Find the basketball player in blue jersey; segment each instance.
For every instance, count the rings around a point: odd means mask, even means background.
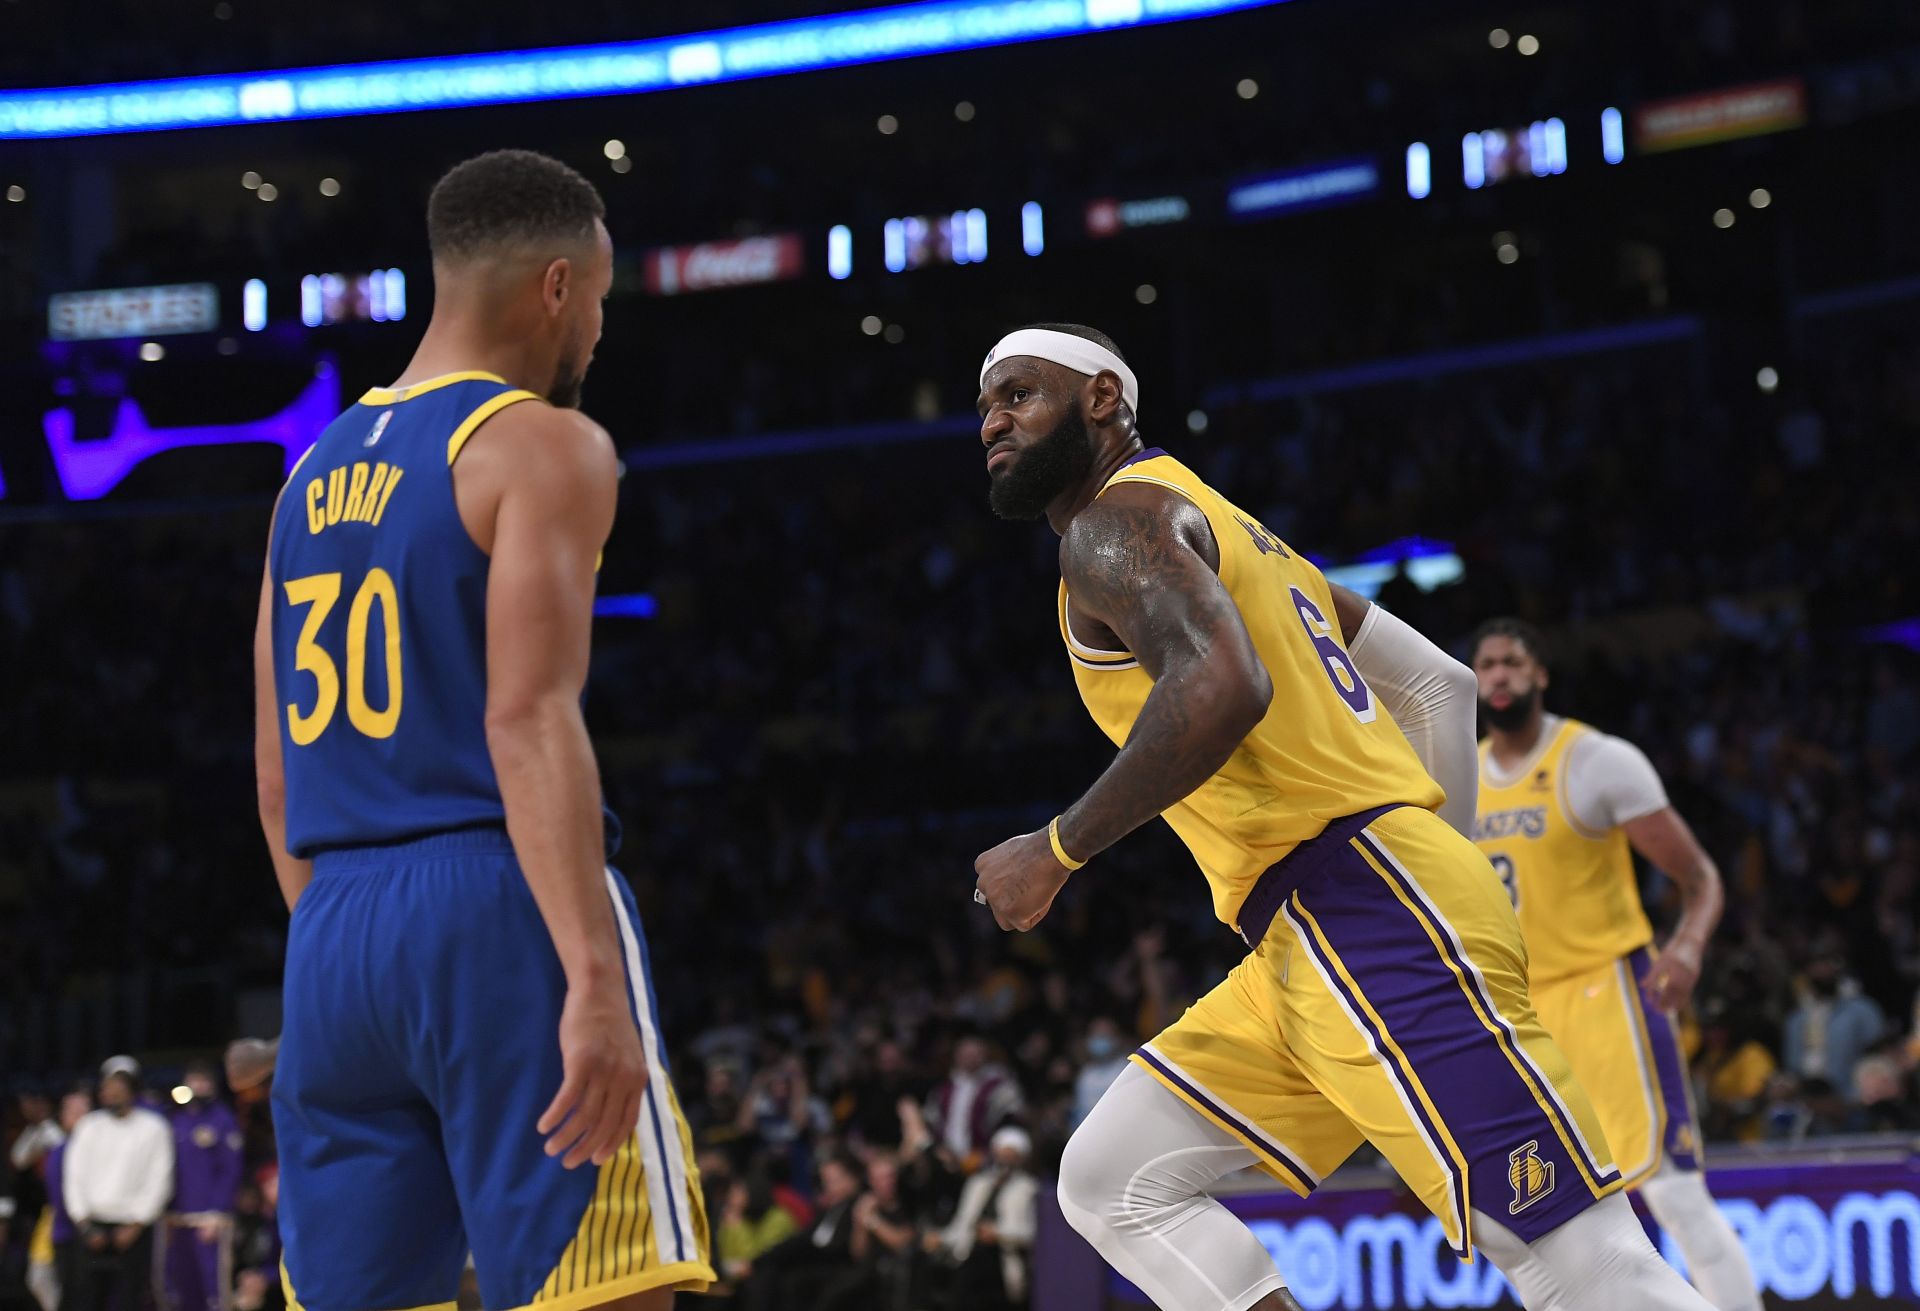
[[[434,317],[396,385],[372,390],[330,425],[296,467],[275,508],[255,645],[258,792],[263,825],[292,920],[285,969],[285,1014],[273,1093],[289,1305],[309,1311],[451,1308],[471,1249],[485,1306],[657,1310],[714,1279],[691,1142],[669,1082],[632,894],[605,865],[618,829],[602,811],[596,767],[581,711],[597,560],[614,518],[618,464],[609,436],[575,409],[600,330],[613,261],[599,195],[570,167],[535,153],[501,150],[458,165],[433,189],[428,216],[436,286]]]

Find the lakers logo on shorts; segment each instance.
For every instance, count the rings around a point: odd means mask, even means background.
[[[1542,1159],[1538,1154],[1538,1140],[1531,1140],[1509,1154],[1509,1180],[1515,1195],[1509,1206],[1509,1213],[1516,1215],[1547,1196],[1553,1191],[1555,1183],[1555,1167],[1553,1162]]]

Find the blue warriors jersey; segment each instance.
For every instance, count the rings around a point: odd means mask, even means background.
[[[485,738],[487,557],[471,539],[457,511],[451,469],[464,443],[485,420],[512,404],[540,399],[491,374],[462,371],[399,389],[374,389],[330,424],[297,466],[281,497],[273,526],[269,561],[273,659],[286,787],[286,834],[289,851],[303,857],[323,849],[391,842],[458,828],[505,823],[505,812]]]

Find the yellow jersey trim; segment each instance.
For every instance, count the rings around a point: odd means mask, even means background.
[[[644,1271],[550,1298],[539,1298],[512,1311],[580,1311],[627,1296],[664,1287],[671,1287],[678,1291],[703,1292],[718,1278],[710,1263],[690,1260],[650,1268]]]
[[[1622,1168],[1620,1172],[1625,1187],[1632,1188],[1657,1171],[1665,1158],[1664,1145],[1668,1119],[1665,1101],[1657,1087],[1657,1064],[1644,1014],[1640,1005],[1635,981],[1627,961],[1623,959],[1615,961],[1614,972],[1623,1006],[1627,1013],[1635,1047],[1635,1056],[1648,1106],[1651,1129],[1650,1155],[1646,1162],[1630,1171]]]
[[[524,401],[541,399],[534,393],[523,390],[514,390],[497,395],[482,403],[457,427],[447,443],[447,465],[452,466],[466,443],[486,420],[505,408]]]
[[[317,446],[317,441],[312,444],[299,456],[294,465],[287,474],[286,483],[290,484],[300,468],[313,453]]]
[[[1069,608],[1071,599],[1062,583],[1060,604],[1062,631],[1069,653],[1078,664],[1091,669],[1112,670],[1138,668],[1138,660],[1131,652],[1124,650],[1114,651],[1090,646],[1081,641],[1072,629]]]
[[[1588,1169],[1584,1157],[1559,1109],[1544,1092],[1525,1061],[1521,1060],[1503,1026],[1495,1024],[1484,1008],[1476,991],[1454,962],[1444,942],[1425,910],[1411,900],[1357,837],[1349,843],[1422,927],[1434,946],[1437,954],[1454,976],[1476,1017],[1495,1039],[1500,1048],[1548,1120],[1583,1180],[1596,1198],[1618,1187],[1618,1182],[1600,1183]]]
[[[1126,482],[1146,483],[1162,487],[1172,491],[1204,511],[1189,489],[1183,487],[1173,482],[1143,474],[1129,474],[1124,469],[1108,481],[1101,489],[1102,493],[1116,485]]]
[[[1571,830],[1577,835],[1592,841],[1604,841],[1609,835],[1610,829],[1593,830],[1586,825],[1571,805],[1568,789],[1571,770],[1571,755],[1585,733],[1591,731],[1568,721],[1566,740],[1560,748],[1555,771],[1556,801]]]
[[[1127,1058],[1135,1065],[1159,1082],[1183,1102],[1217,1127],[1239,1141],[1253,1152],[1256,1166],[1286,1186],[1294,1193],[1303,1198],[1311,1196],[1311,1187],[1275,1158],[1271,1148],[1248,1135],[1225,1119],[1214,1109],[1193,1096],[1136,1053]]]
[[[304,1311],[293,1290],[284,1257],[280,1264],[280,1274],[283,1291],[289,1311]],[[457,1311],[457,1300],[449,1300],[444,1302],[429,1304],[405,1310],[407,1311]]]
[[[372,388],[362,395],[360,403],[367,405],[385,405],[396,404],[456,383],[471,381],[484,381],[505,384],[505,379],[487,371],[461,371],[429,378],[402,388]]]

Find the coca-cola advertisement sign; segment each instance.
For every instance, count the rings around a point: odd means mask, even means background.
[[[649,253],[646,260],[647,289],[655,295],[670,295],[718,288],[774,282],[798,277],[804,265],[803,244],[799,235],[789,233],[686,246],[659,248]]]

